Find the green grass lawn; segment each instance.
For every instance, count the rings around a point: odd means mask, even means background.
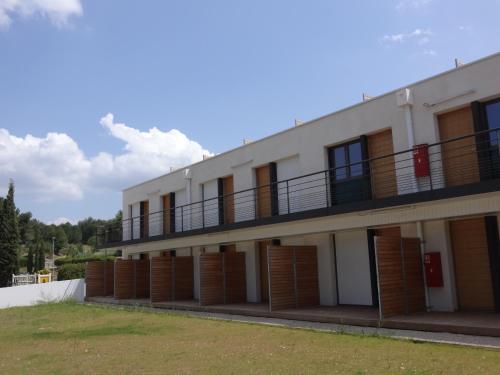
[[[0,310],[0,374],[70,374],[195,373],[232,374],[255,373],[289,373],[420,374],[500,374],[500,351],[423,343],[415,343],[378,337],[327,333],[304,330],[194,318],[171,314],[66,303]]]

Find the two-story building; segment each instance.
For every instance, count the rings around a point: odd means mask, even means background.
[[[465,311],[500,312],[500,259],[499,236],[500,192],[500,54],[495,54],[288,129],[123,190],[123,222],[99,230],[99,246],[121,249],[123,258],[114,265],[114,294],[116,298],[150,298],[154,303],[192,300],[195,305],[254,304],[266,310],[275,311],[313,306],[359,306],[376,312],[379,318],[421,311]]]

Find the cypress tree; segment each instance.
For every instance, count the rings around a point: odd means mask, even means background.
[[[28,248],[27,263],[27,273],[31,274],[32,272],[33,274],[34,266],[35,266],[34,261],[33,246],[31,243]]]
[[[0,287],[9,285],[13,273],[17,273],[19,268],[18,261],[19,233],[17,213],[14,201],[14,183],[10,181],[7,197],[3,200],[0,224]]]

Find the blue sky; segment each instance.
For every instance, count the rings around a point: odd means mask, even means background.
[[[4,194],[9,178],[16,181],[18,207],[47,222],[62,218],[76,220],[89,216],[109,218],[121,207],[120,189],[199,159],[203,154],[218,153],[240,145],[244,138],[255,140],[293,125],[294,119],[309,120],[360,101],[362,92],[376,95],[452,68],[455,56],[466,62],[500,51],[499,1],[404,0],[366,1],[222,1],[0,0],[0,172],[0,194]]]

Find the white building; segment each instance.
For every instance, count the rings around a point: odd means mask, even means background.
[[[191,271],[182,271],[192,283],[192,298],[202,304],[239,301],[271,303],[271,309],[318,304],[325,306],[356,305],[378,307],[383,316],[416,311],[500,311],[500,259],[498,218],[500,211],[500,54],[496,54],[280,132],[123,190],[124,220],[120,227],[101,229],[100,246],[121,248],[123,259],[151,259],[151,264],[163,254],[191,258]],[[162,300],[176,299],[175,292],[162,294],[160,286],[169,282],[160,280],[165,273],[151,267],[151,279],[144,280],[147,295]],[[430,267],[427,281],[423,269],[423,255],[427,253]],[[119,276],[115,267],[115,295]]]

